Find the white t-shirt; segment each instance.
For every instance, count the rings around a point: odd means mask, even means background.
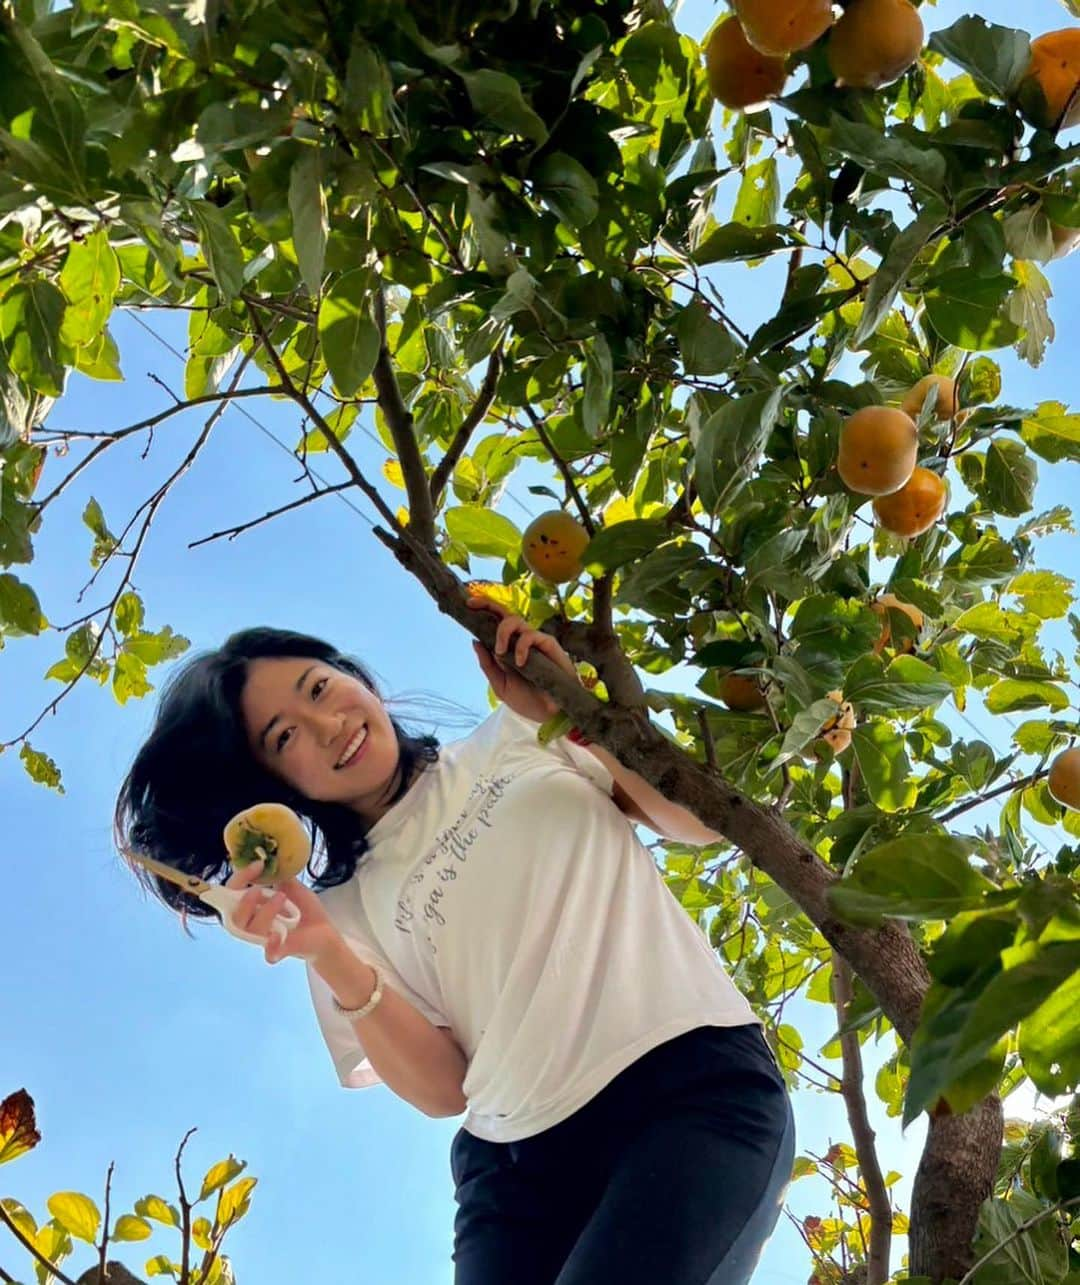
[[[612,777],[591,752],[563,739],[541,746],[536,725],[502,705],[467,737],[440,747],[440,757],[369,831],[371,850],[349,882],[319,893],[324,907],[358,956],[383,970],[386,982],[436,1025],[449,1027],[467,1057],[465,1129],[479,1138],[499,1142],[520,1140],[555,1125],[586,1103],[627,1066],[655,1046],[699,1026],[735,1026],[759,1020],[715,957],[702,931],[673,897],[631,822],[611,799]],[[308,973],[316,1014],[342,1085],[358,1089],[379,1081],[352,1023],[333,1009],[330,989],[309,966]]]

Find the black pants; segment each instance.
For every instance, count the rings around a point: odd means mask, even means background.
[[[655,1047],[623,1071],[582,1108],[554,1127],[515,1143],[491,1143],[460,1130],[452,1142],[451,1164],[458,1206],[454,1229],[455,1285],[741,1285],[749,1282],[762,1250],[777,1222],[795,1154],[794,1120],[784,1083],[758,1024],[696,1029]]]

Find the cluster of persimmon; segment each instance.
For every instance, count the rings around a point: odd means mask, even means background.
[[[896,80],[917,61],[926,37],[920,15],[910,0],[853,0],[836,21],[831,0],[732,0],[733,13],[720,20],[709,32],[705,42],[706,72],[713,97],[731,109],[754,110],[781,93],[788,77],[790,58],[826,37],[826,59],[838,86],[875,90]]]
[[[873,508],[880,526],[898,536],[911,538],[927,532],[943,513],[949,496],[945,481],[936,473],[918,463],[919,432],[916,422],[926,402],[932,399],[932,416],[944,420],[961,420],[964,415],[958,405],[955,381],[943,375],[929,375],[920,380],[906,395],[899,409],[877,405],[864,407],[849,417],[841,428],[837,461],[838,475],[851,492],[873,497]]]

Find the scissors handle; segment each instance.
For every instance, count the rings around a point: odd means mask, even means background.
[[[235,922],[235,914],[247,889],[227,888],[223,886],[214,886],[199,894],[201,899],[219,912],[224,926],[235,937],[255,944],[266,945],[268,937],[248,932],[238,927]],[[290,930],[299,924],[301,917],[300,909],[293,902],[287,901],[281,911],[274,917],[271,928],[271,935],[278,941],[284,940]],[[273,888],[260,889],[265,900],[275,895]]]

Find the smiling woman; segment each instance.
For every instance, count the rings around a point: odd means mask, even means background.
[[[359,1089],[379,1082],[432,1118],[467,1114],[450,1151],[458,1205],[454,1237],[455,1285],[580,1285],[600,1279],[746,1285],[777,1219],[795,1155],[793,1118],[784,1081],[755,1015],[663,880],[631,823],[705,844],[715,839],[601,748],[573,736],[539,739],[538,726],[556,712],[552,700],[516,671],[534,648],[571,675],[577,672],[558,642],[485,597],[472,597],[468,606],[500,617],[491,651],[477,644],[478,661],[501,706],[468,736],[445,745],[409,737],[394,720],[365,670],[317,639],[269,630],[246,631],[184,667],[165,692],[153,731],[120,791],[116,824],[123,846],[209,879],[227,872],[220,831],[228,817],[258,801],[282,802],[309,819],[322,861],[308,882],[272,876],[257,859],[230,874],[228,886],[242,891],[233,921],[273,964],[290,955],[305,961],[315,1014],[340,1084]],[[268,935],[289,902],[299,915],[286,934]],[[169,885],[152,885],[173,906],[186,896]]]

